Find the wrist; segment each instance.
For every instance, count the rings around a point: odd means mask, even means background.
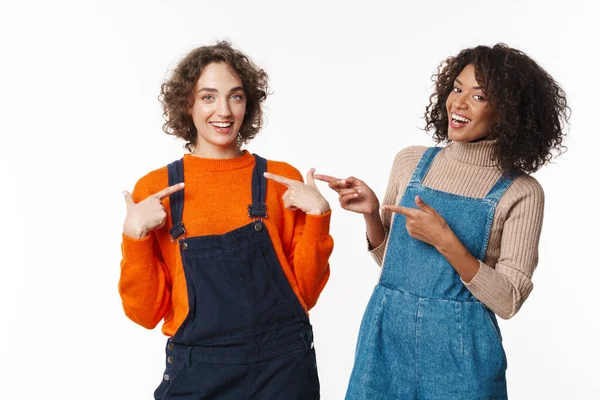
[[[380,217],[379,206],[377,202],[377,207],[370,211],[370,212],[363,214],[364,218],[366,222],[374,222],[381,221],[381,215]]]
[[[310,215],[314,215],[316,216],[325,214],[330,211],[330,207],[329,202],[325,201],[313,209],[309,210],[306,211],[306,214]]]
[[[124,224],[123,229],[123,233],[127,236],[133,239],[139,240],[144,238],[148,235],[148,231],[142,227],[137,226],[129,223],[126,221]]]
[[[440,236],[440,240],[438,242],[434,247],[443,255],[446,256],[459,250],[462,245],[456,236],[450,228],[447,225],[445,230],[444,228],[444,233]]]

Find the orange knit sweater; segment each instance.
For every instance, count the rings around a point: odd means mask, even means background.
[[[123,235],[121,270],[119,290],[126,315],[135,322],[149,329],[153,328],[164,318],[162,330],[165,335],[173,336],[188,314],[188,303],[186,282],[178,245],[171,242],[168,231],[171,227],[169,199],[165,198],[163,202],[168,215],[166,225],[138,241]],[[223,234],[252,222],[247,213],[247,207],[251,202],[251,185],[254,157],[246,151],[242,156],[232,159],[207,159],[184,155],[185,195],[183,213],[183,218],[187,231],[186,237]],[[282,268],[293,290],[306,311],[313,308],[330,275],[328,260],[333,248],[333,241],[329,233],[330,213],[318,216],[307,215],[303,212],[285,209],[281,197],[288,188],[272,181],[268,181],[266,199],[268,217],[264,220]],[[168,174],[166,166],[146,175],[138,181],[132,194],[134,201],[138,202],[168,186]],[[296,180],[302,180],[301,174],[293,167],[283,162],[267,161],[267,171]]]

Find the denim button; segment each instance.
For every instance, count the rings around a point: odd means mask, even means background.
[[[181,248],[184,252],[185,251],[188,249],[188,246],[186,242],[181,242]]]
[[[174,346],[175,347],[173,343],[169,343],[167,347],[169,351],[170,350],[174,350]]]
[[[262,231],[263,227],[263,225],[261,221],[259,221],[254,224],[255,231],[256,230],[258,232]]]
[[[174,360],[175,359],[171,356],[168,356],[167,358],[167,362],[170,364],[172,364]]]
[[[170,378],[168,374],[164,374],[164,375],[163,379],[168,382],[169,380],[170,382]]]

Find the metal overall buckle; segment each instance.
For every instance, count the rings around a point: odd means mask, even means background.
[[[187,250],[187,244],[184,236],[187,232],[183,223],[183,221],[180,221],[169,230],[171,242],[173,243],[177,242],[182,250]]]
[[[264,221],[263,223],[262,218],[267,218],[266,205],[263,201],[263,203],[256,203],[248,205],[248,218],[254,218],[254,227],[255,231],[259,232],[263,230],[264,226]]]

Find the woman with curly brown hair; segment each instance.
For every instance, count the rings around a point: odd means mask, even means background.
[[[538,246],[543,217],[544,197],[540,184],[529,175],[551,159],[553,151],[561,153],[564,125],[570,116],[564,92],[548,73],[521,51],[499,44],[492,47],[480,46],[464,50],[442,63],[435,78],[436,87],[425,113],[426,128],[443,147],[409,147],[399,152],[394,161],[381,213],[378,198],[365,183],[355,178],[339,179],[324,175],[316,175],[337,192],[342,208],[364,215],[369,249],[382,271],[364,315],[359,334],[354,365],[346,399],[507,399],[505,375],[506,360],[495,315],[507,319],[515,315],[532,290],[531,278],[538,261]]]
[[[267,74],[226,42],[194,49],[179,63],[169,80],[162,85],[161,96],[166,122],[163,127],[166,133],[183,138],[189,151],[182,159],[149,173],[138,181],[132,194],[125,192],[127,212],[123,230],[121,273],[119,289],[126,315],[140,325],[152,330],[163,318],[162,332],[169,337],[166,348],[166,369],[161,383],[154,393],[155,399],[275,399],[319,399],[319,387],[311,327],[307,313],[315,304],[329,277],[329,257],[334,246],[329,232],[330,206],[316,187],[311,168],[305,185],[298,171],[286,163],[266,160],[241,149],[242,144],[253,138],[262,126],[262,103],[267,95]],[[277,183],[267,185],[267,178]]]

